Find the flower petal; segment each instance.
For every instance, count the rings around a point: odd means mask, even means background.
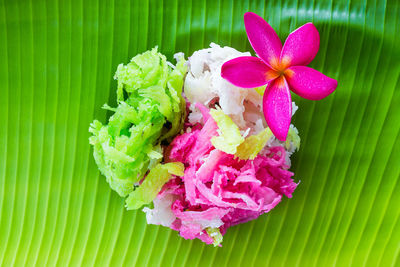
[[[277,34],[271,26],[261,17],[256,14],[251,12],[244,13],[244,21],[247,34],[249,40],[254,50],[260,58],[264,60],[268,65],[272,67],[277,65],[279,61],[280,55],[282,48],[282,44]]]
[[[277,138],[282,141],[285,141],[289,130],[291,120],[292,110],[292,104],[290,92],[289,88],[284,78],[281,77],[270,83],[264,94],[263,101],[263,110],[266,121],[269,127],[275,136]]]
[[[307,65],[313,60],[317,53],[319,49],[320,39],[318,31],[315,26],[311,23],[307,23],[294,31],[290,33],[284,44],[281,55],[281,63],[287,66],[303,65]]]
[[[270,68],[260,59],[256,57],[244,56],[246,57],[238,57],[224,63],[221,68],[221,76],[233,84],[239,87],[248,88],[252,88],[262,86],[268,83],[272,79],[276,78],[275,72]]]
[[[319,100],[324,98],[332,93],[336,89],[337,85],[337,81],[325,75],[318,71],[308,67],[304,66],[293,66],[285,71],[285,78],[286,78],[291,90],[298,95],[304,98],[311,100]]]

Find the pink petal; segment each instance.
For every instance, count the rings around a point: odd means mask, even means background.
[[[275,136],[277,138],[282,141],[285,141],[287,136],[290,125],[292,112],[292,105],[290,91],[285,79],[281,77],[272,82],[269,87],[265,91],[263,99],[263,110],[266,121],[271,130]]]
[[[244,21],[247,34],[249,40],[254,50],[260,58],[262,58],[268,65],[272,67],[278,64],[282,48],[281,42],[277,34],[271,26],[261,17],[256,14],[251,12],[244,13]]]
[[[248,88],[252,88],[262,86],[266,84],[271,80],[275,78],[274,74],[275,72],[270,68],[260,59],[256,57],[244,56],[246,57],[238,57],[224,63],[221,68],[221,76],[228,81],[233,84],[239,87]]]
[[[308,67],[304,66],[293,66],[285,71],[285,78],[286,78],[291,90],[298,95],[304,98],[311,100],[319,100],[329,95],[336,89],[337,85],[337,81],[323,74],[318,71]]]
[[[311,23],[307,23],[294,31],[290,33],[284,44],[281,55],[281,61],[283,65],[287,66],[308,65],[314,58],[318,52],[319,48],[320,39],[318,31],[315,26]]]

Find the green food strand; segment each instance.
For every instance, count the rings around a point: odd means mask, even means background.
[[[183,176],[184,172],[184,165],[180,162],[172,162],[174,163],[160,164],[156,165],[149,173],[146,177],[142,184],[135,190],[131,192],[126,200],[126,208],[129,210],[135,209],[139,209],[140,207],[153,201],[164,184],[169,181],[173,174],[174,175]]]
[[[243,142],[244,142],[244,138],[241,136],[240,131],[237,125],[233,122],[231,118],[227,115],[220,109],[211,109],[210,114],[217,124],[218,128],[219,136],[212,137],[211,142],[217,149],[229,154],[235,154],[238,146]]]
[[[268,127],[256,135],[252,135],[246,138],[245,141],[238,146],[237,150],[235,155],[240,159],[245,160],[249,160],[247,159],[253,160],[263,148],[264,148],[268,141],[273,135],[270,129]]]
[[[223,240],[223,237],[219,229],[220,228],[206,228],[206,231],[209,236],[213,239],[213,243],[214,247],[219,246]]]

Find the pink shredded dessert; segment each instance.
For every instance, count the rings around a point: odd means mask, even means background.
[[[182,237],[189,239],[198,238],[208,244],[214,243],[214,239],[208,235],[205,229],[210,228],[219,228],[222,236],[230,226],[256,219],[260,215],[269,211],[279,203],[283,195],[290,198],[297,185],[292,179],[293,173],[289,171],[285,158],[287,151],[281,146],[274,146],[265,150],[252,160],[241,160],[232,155],[216,149],[211,143],[211,138],[217,135],[217,124],[210,115],[207,108],[199,104],[195,105],[202,111],[204,122],[193,125],[192,130],[176,137],[171,145],[170,160],[183,162],[185,166],[185,173],[183,177],[177,177],[166,184],[155,202],[155,209],[160,202],[167,201],[171,202],[171,210],[175,218],[169,226],[173,229],[179,231]]]

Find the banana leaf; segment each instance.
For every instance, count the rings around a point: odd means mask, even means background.
[[[0,0],[0,266],[17,266],[93,266],[316,266],[400,266],[400,258],[400,2],[396,0],[291,0],[281,1],[177,0],[173,1],[129,0]],[[268,214],[254,221],[229,229],[221,248],[207,246],[197,240],[184,240],[175,232],[161,226],[147,225],[143,211],[125,211],[124,200],[112,191],[96,167],[88,141],[88,125],[96,117],[105,122],[108,114],[100,107],[105,103],[115,103],[116,82],[112,79],[117,65],[155,46],[171,60],[175,52],[182,51],[187,56],[213,42],[252,52],[245,33],[243,15],[247,11],[253,11],[264,17],[277,31],[282,40],[295,28],[312,20],[321,34],[320,52],[310,66],[338,80],[339,86],[334,94],[321,101],[313,102],[293,96],[299,107],[294,119],[302,140],[300,151],[295,154],[292,165],[296,180],[301,181],[292,199],[286,199]]]

